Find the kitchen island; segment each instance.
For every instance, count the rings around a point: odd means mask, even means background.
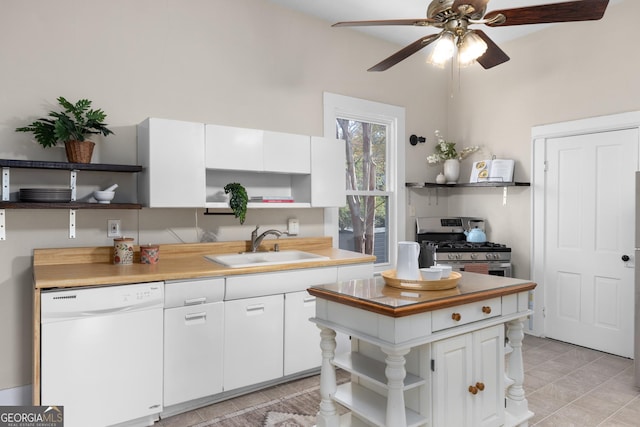
[[[419,426],[445,427],[456,426],[526,426],[533,413],[529,411],[523,387],[524,373],[522,357],[523,321],[533,312],[528,308],[529,292],[537,285],[529,281],[471,273],[463,273],[457,288],[441,291],[430,291],[394,288],[385,285],[383,278],[355,280],[311,287],[308,292],[316,297],[316,316],[311,319],[320,328],[322,356],[321,379],[321,401],[317,419],[317,427],[328,427],[350,424],[338,415],[336,401],[351,410],[346,416],[352,425],[372,425],[392,427]],[[352,336],[352,350],[345,354],[335,354],[335,335],[337,331]],[[352,373],[352,382],[337,387],[335,378],[335,366]]]

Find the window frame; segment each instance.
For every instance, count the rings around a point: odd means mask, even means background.
[[[387,225],[389,237],[389,263],[375,264],[374,269],[377,274],[396,265],[396,249],[398,241],[405,240],[405,179],[404,175],[405,165],[405,155],[403,142],[405,138],[405,109],[402,107],[325,92],[323,96],[324,116],[324,137],[336,138],[336,118],[344,118],[366,122],[383,124],[387,126],[387,145],[386,149],[387,157],[387,189],[383,192],[377,191],[365,192],[370,195],[384,195],[389,197],[389,216]],[[338,208],[326,208],[324,218],[324,235],[333,237],[333,246],[337,248],[339,244]],[[352,193],[361,193],[359,190]]]

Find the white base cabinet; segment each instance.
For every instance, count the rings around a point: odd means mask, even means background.
[[[283,321],[284,299],[283,295],[271,295],[263,297],[241,299],[225,302],[224,372],[224,390],[231,390],[275,379],[283,376]]]
[[[164,408],[170,406],[223,392],[222,381],[224,322],[224,279],[205,279],[182,282],[168,282],[165,286],[164,339]]]
[[[321,353],[318,351],[319,347],[319,341],[318,330],[315,324],[307,320],[315,316],[315,297],[310,295],[307,291],[299,291],[285,294],[285,308],[284,343],[285,347],[284,354],[284,375],[289,375],[311,369],[318,368],[321,364]]]
[[[433,394],[433,411],[434,425],[439,426],[482,427],[497,427],[504,424],[504,388],[503,384],[504,370],[504,325],[499,325],[433,343],[432,381],[435,392]]]

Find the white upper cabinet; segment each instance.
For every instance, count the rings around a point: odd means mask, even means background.
[[[137,126],[138,140],[138,162],[143,168],[138,180],[138,197],[141,204],[148,207],[204,207],[205,200],[204,124],[155,118],[148,118]]]
[[[346,163],[345,141],[331,138],[311,137],[311,158],[312,162],[311,169],[311,204],[315,207],[335,207],[344,206],[346,202],[346,177],[345,173]]]
[[[138,162],[144,168],[138,181],[138,196],[142,206],[163,208],[174,207],[183,208],[198,207],[229,209],[228,198],[223,189],[228,183],[237,182],[245,187],[249,196],[256,199],[247,206],[253,208],[298,208],[343,206],[345,202],[345,142],[329,138],[321,138],[285,133],[155,118],[150,118],[138,125]]]
[[[206,167],[212,169],[235,170],[298,174],[310,174],[310,138],[307,136],[276,132],[215,125],[206,125]]]

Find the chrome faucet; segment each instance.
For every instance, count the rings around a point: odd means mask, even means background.
[[[270,229],[264,232],[258,236],[258,232],[259,226],[255,226],[257,227],[252,231],[251,236],[251,252],[256,252],[262,241],[267,235],[272,234],[279,238],[283,233],[283,232],[274,229]]]

